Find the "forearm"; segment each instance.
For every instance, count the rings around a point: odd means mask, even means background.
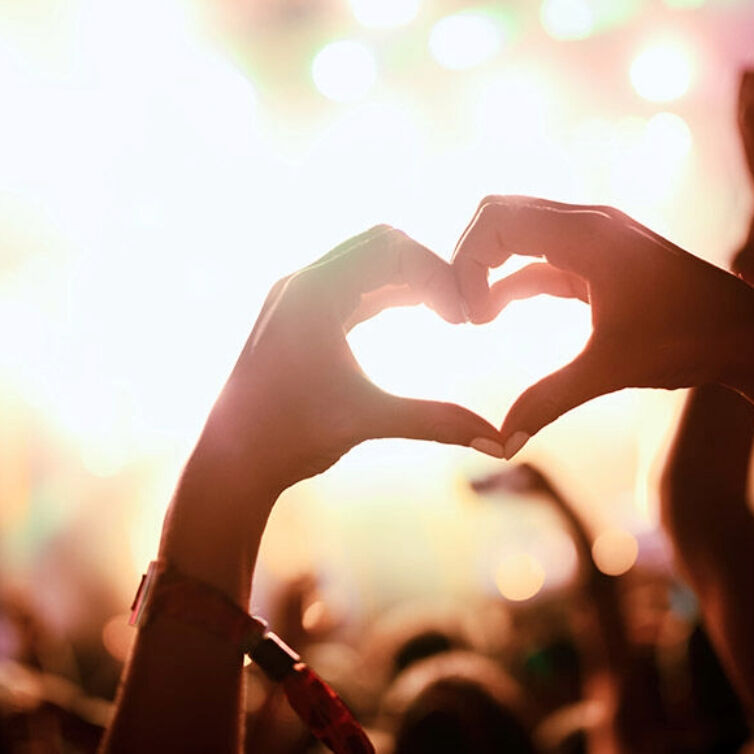
[[[754,408],[733,391],[721,386],[709,385],[690,391],[663,472],[663,512],[672,513],[679,505],[681,514],[693,521],[706,514],[714,514],[717,503],[708,496],[742,499],[746,496],[749,460],[754,440]],[[687,515],[689,507],[695,507],[696,516]]]
[[[754,519],[746,503],[748,469],[754,435],[754,407],[730,390],[715,385],[694,390],[690,395],[663,475],[661,502],[663,523],[673,545],[679,564],[698,595],[705,623],[718,652],[752,713],[754,709],[754,613],[749,598],[754,591]]]
[[[120,691],[114,719],[103,745],[103,752],[238,752],[241,738],[242,654],[233,644],[195,626],[157,614],[139,633]],[[166,519],[159,557],[183,573],[213,587],[247,610],[252,572],[264,526],[275,495],[260,476],[248,472],[254,461],[253,455],[245,467],[235,463],[222,446],[222,438],[210,427],[204,433],[181,478]]]
[[[726,334],[724,338],[720,338],[720,348],[725,363],[720,383],[730,388],[738,393],[750,403],[754,405],[754,287],[738,281],[741,290],[745,292],[744,300],[737,305],[731,319],[734,324]]]

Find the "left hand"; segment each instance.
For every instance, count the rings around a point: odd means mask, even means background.
[[[398,437],[431,440],[468,446],[480,439],[487,451],[502,455],[499,433],[491,424],[470,411],[454,404],[398,397],[381,390],[365,376],[349,347],[345,335],[354,325],[390,306],[425,303],[452,324],[465,321],[461,300],[450,265],[400,231],[380,225],[344,243],[313,264],[279,281],[271,290],[246,345],[208,422],[207,432],[232,438],[227,448],[256,475],[265,475],[268,484],[280,490],[302,479],[324,471],[353,446],[369,438]]]

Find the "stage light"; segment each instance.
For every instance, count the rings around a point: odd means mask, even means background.
[[[493,58],[499,51],[502,45],[501,31],[491,18],[481,14],[463,12],[440,19],[431,30],[429,41],[429,49],[436,62],[445,68],[453,70],[466,70],[481,64]]]
[[[406,25],[416,17],[420,4],[420,0],[350,0],[352,10],[357,21],[365,27],[374,28],[393,28]]]
[[[653,102],[665,102],[677,99],[685,94],[691,85],[693,66],[688,50],[680,43],[669,41],[652,44],[637,55],[630,67],[630,78],[635,91],[644,98]]]
[[[635,564],[638,554],[638,543],[635,537],[627,531],[619,529],[607,529],[600,533],[595,540],[592,547],[592,557],[599,570],[608,575],[616,576],[625,573]]]
[[[512,601],[524,601],[536,595],[541,589],[545,580],[545,572],[538,560],[525,552],[507,557],[500,565],[496,573],[495,582],[502,596]]]
[[[314,58],[311,71],[313,80],[317,88],[325,97],[338,102],[351,102],[361,99],[375,83],[377,76],[377,68],[374,56],[370,49],[361,43],[351,40],[341,40],[327,45]]]
[[[544,0],[540,9],[540,17],[542,25],[549,35],[560,40],[573,40],[584,39],[594,32],[595,24],[594,14],[587,0]]]

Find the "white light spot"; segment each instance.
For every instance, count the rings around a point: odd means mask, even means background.
[[[645,130],[644,138],[648,148],[658,159],[673,160],[685,157],[691,149],[692,143],[692,136],[690,128],[684,119],[672,113],[664,112],[655,115],[648,121]]]
[[[312,77],[317,88],[324,96],[338,102],[351,102],[361,99],[375,83],[377,76],[377,68],[374,56],[370,49],[358,42],[350,40],[341,40],[328,45],[317,54],[312,63]]]
[[[675,42],[659,42],[644,49],[634,60],[630,68],[630,78],[635,91],[644,98],[653,102],[665,102],[677,99],[685,94],[691,85],[693,67],[689,51],[682,45]]]
[[[594,32],[595,19],[590,5],[584,0],[545,0],[542,4],[540,11],[540,16],[542,24],[547,33],[556,39],[566,40],[584,39]]]
[[[481,14],[459,13],[442,19],[436,23],[430,34],[429,46],[432,56],[441,66],[453,70],[466,70],[481,64],[493,58],[501,48],[501,31],[491,19]]]

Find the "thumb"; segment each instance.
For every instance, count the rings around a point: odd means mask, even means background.
[[[539,381],[523,392],[515,402],[505,418],[500,432],[504,445],[504,458],[509,459],[519,451],[531,437],[542,428],[573,408],[597,396],[616,390],[619,386],[610,384],[604,379],[592,353],[584,351],[569,364]]]
[[[370,434],[373,438],[396,437],[426,440],[472,447],[479,451],[498,458],[503,458],[503,446],[499,432],[493,425],[474,413],[460,406],[450,403],[399,397],[383,392],[376,406],[376,415],[370,424],[371,428]]]

